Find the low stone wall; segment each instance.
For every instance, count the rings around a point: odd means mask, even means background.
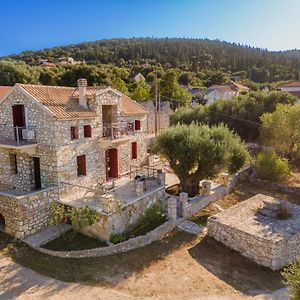
[[[32,234],[33,234],[47,226],[49,222],[50,211],[49,207],[51,202],[58,199],[58,190],[55,188],[49,188],[45,190],[35,192],[20,196],[15,196],[9,193],[0,192],[0,212],[5,219],[5,231],[9,234],[21,239]]]
[[[300,254],[300,207],[294,204],[263,195],[259,194],[209,218],[207,226],[208,234],[228,247],[241,253],[242,255],[251,259],[257,263],[275,270],[279,270],[296,259]],[[281,203],[287,205],[289,210],[293,217],[283,220],[276,218],[276,205]]]
[[[109,246],[85,250],[75,251],[54,251],[47,249],[39,247],[32,247],[36,250],[45,254],[57,257],[64,258],[77,258],[98,257],[111,255],[129,251],[137,248],[145,246],[155,241],[160,239],[169,232],[174,229],[175,225],[174,221],[170,220],[161,225],[145,235],[130,239],[121,243]]]

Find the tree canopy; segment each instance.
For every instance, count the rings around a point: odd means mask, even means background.
[[[191,108],[185,107],[178,109],[171,117],[171,124],[191,124],[192,122],[203,123],[211,125],[221,124],[221,123],[225,124],[241,136],[243,140],[250,141],[256,141],[259,136],[259,130],[261,122],[260,117],[267,112],[274,112],[276,108],[277,104],[293,104],[297,101],[295,97],[288,93],[278,91],[274,91],[269,93],[265,92],[252,92],[248,94],[238,96],[228,100],[219,100],[210,105],[203,106],[201,105]]]
[[[248,152],[245,145],[241,142],[240,138],[223,125],[210,127],[206,125],[200,125],[193,124],[189,125],[177,125],[169,128],[161,132],[158,136],[154,146],[154,151],[166,158],[170,162],[170,166],[178,177],[183,191],[188,193],[191,197],[199,193],[199,184],[202,179],[212,178],[218,174],[221,170],[227,169],[230,173],[234,173],[244,166],[248,158]]]
[[[265,146],[272,147],[275,151],[281,155],[293,160],[300,160],[300,105],[287,105],[279,104],[276,109],[273,113],[266,113],[262,115],[261,119],[262,123],[261,130],[261,138],[262,142]]]

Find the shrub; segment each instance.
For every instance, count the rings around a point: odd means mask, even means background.
[[[259,177],[262,179],[264,179],[277,182],[282,182],[288,179],[291,174],[291,172],[289,164],[287,159],[282,158],[279,156],[273,151],[264,151],[260,153],[259,153],[256,161],[255,168]]]
[[[287,204],[285,203],[281,203],[278,208],[277,215],[277,219],[281,220],[285,220],[290,218],[292,214]]]
[[[300,300],[300,257],[298,257],[296,261],[292,264],[284,269],[282,273],[282,275],[284,278],[284,283],[288,286],[289,290],[290,299],[293,300]]]
[[[113,233],[110,237],[110,241],[114,244],[116,244],[122,242],[126,240],[126,238],[123,234],[117,233]]]
[[[155,226],[160,224],[165,220],[165,216],[163,211],[160,205],[158,204],[154,204],[154,205],[146,209],[144,213],[141,217],[139,221],[139,226],[144,227],[150,227]]]

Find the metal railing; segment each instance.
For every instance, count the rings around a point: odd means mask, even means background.
[[[0,140],[7,143],[11,143],[18,146],[23,145],[27,143],[32,143],[36,141],[36,131],[35,126],[14,126],[6,124],[0,124]]]
[[[125,136],[135,135],[136,133],[137,132],[141,132],[141,130],[138,131],[135,131],[134,126],[134,122],[118,122],[116,123],[103,123],[103,138],[110,139],[116,139]]]

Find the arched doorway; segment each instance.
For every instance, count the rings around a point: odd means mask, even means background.
[[[6,232],[5,231],[5,220],[4,216],[0,213],[0,231]]]

